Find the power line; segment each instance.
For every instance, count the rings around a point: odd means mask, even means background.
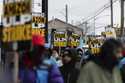
[[[110,3],[105,4],[102,8],[101,8],[98,10],[94,16],[90,16],[86,17],[89,19],[84,20],[84,22],[80,24],[84,24],[85,21],[89,21],[89,20],[93,19],[99,15],[103,12],[104,12],[104,10],[108,9],[110,7]],[[120,0],[114,0],[113,3],[113,4],[117,2],[118,1]]]

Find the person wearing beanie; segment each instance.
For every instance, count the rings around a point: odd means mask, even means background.
[[[67,49],[64,51],[63,58],[63,65],[60,69],[63,76],[64,82],[65,83],[76,83],[79,72],[78,69],[75,68],[76,62],[77,57],[76,59],[77,55],[77,51],[74,49]]]

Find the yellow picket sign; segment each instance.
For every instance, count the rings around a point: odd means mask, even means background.
[[[3,34],[2,41],[5,42],[22,41],[25,40],[31,40],[33,34],[34,35],[41,35],[43,38],[45,35],[45,29],[36,29],[32,28],[31,24],[26,24],[24,25],[20,25],[11,27],[7,27],[3,28],[2,33]]]
[[[18,15],[29,13],[31,10],[31,0],[27,0],[19,2],[9,3],[4,5],[4,16],[6,17]]]
[[[91,48],[92,55],[93,54],[98,54],[100,52],[100,48]]]
[[[31,24],[27,24],[25,25],[20,25],[11,27],[7,27],[3,28],[2,32],[3,34],[3,39],[2,37],[3,42],[9,42],[16,41],[29,40],[31,39],[32,32],[31,31]]]

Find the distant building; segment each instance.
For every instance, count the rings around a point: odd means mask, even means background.
[[[121,28],[115,28],[116,33],[117,37],[120,37],[121,35]],[[125,27],[124,29],[124,33],[125,33]],[[124,34],[124,35],[125,35],[125,34]]]
[[[48,24],[48,30],[50,33],[52,29],[56,29],[56,31],[67,31],[68,30],[78,34],[82,34],[83,32],[84,31],[80,28],[71,24],[65,22],[59,19],[55,18],[55,19],[49,21]]]
[[[96,35],[95,32],[93,25],[92,27],[88,22],[84,22],[78,25],[78,28],[79,26],[82,30],[83,29],[84,36],[85,35]]]

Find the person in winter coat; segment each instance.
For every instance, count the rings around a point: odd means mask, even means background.
[[[119,66],[121,70],[122,77],[123,83],[125,83],[125,57],[123,57],[123,58],[120,62]]]
[[[58,67],[61,67],[63,65],[62,62],[62,61],[57,51],[56,50],[52,50],[52,54],[50,58],[55,62],[55,65],[56,63]]]
[[[123,48],[122,55],[123,55],[120,60],[119,67],[121,70],[122,77],[123,83],[125,83],[125,40],[123,43]]]
[[[60,69],[64,79],[64,83],[76,83],[79,72],[78,69],[75,68],[76,60],[76,58],[77,54],[76,56],[77,53],[75,49],[68,49],[64,51],[63,58],[63,66],[60,68],[62,69]]]
[[[93,58],[86,64],[85,65],[81,70],[80,75],[78,79],[77,83],[123,83],[122,80],[120,72],[120,69],[117,67],[118,63],[118,57],[122,55],[121,52],[122,54],[122,46],[120,42],[114,39],[109,39],[107,40],[106,40],[102,46],[101,46],[99,55],[97,56],[93,56]]]
[[[51,54],[49,50],[45,48],[44,43],[45,43],[42,37],[38,35],[34,35],[36,36],[33,36],[32,42],[33,44],[33,48],[31,52],[29,53],[31,54],[29,54],[22,59],[25,61],[21,61],[25,64],[22,64],[26,66],[21,66],[21,68],[19,72],[19,75],[20,83],[63,83],[63,79],[61,74],[58,68],[50,58],[50,54]]]

